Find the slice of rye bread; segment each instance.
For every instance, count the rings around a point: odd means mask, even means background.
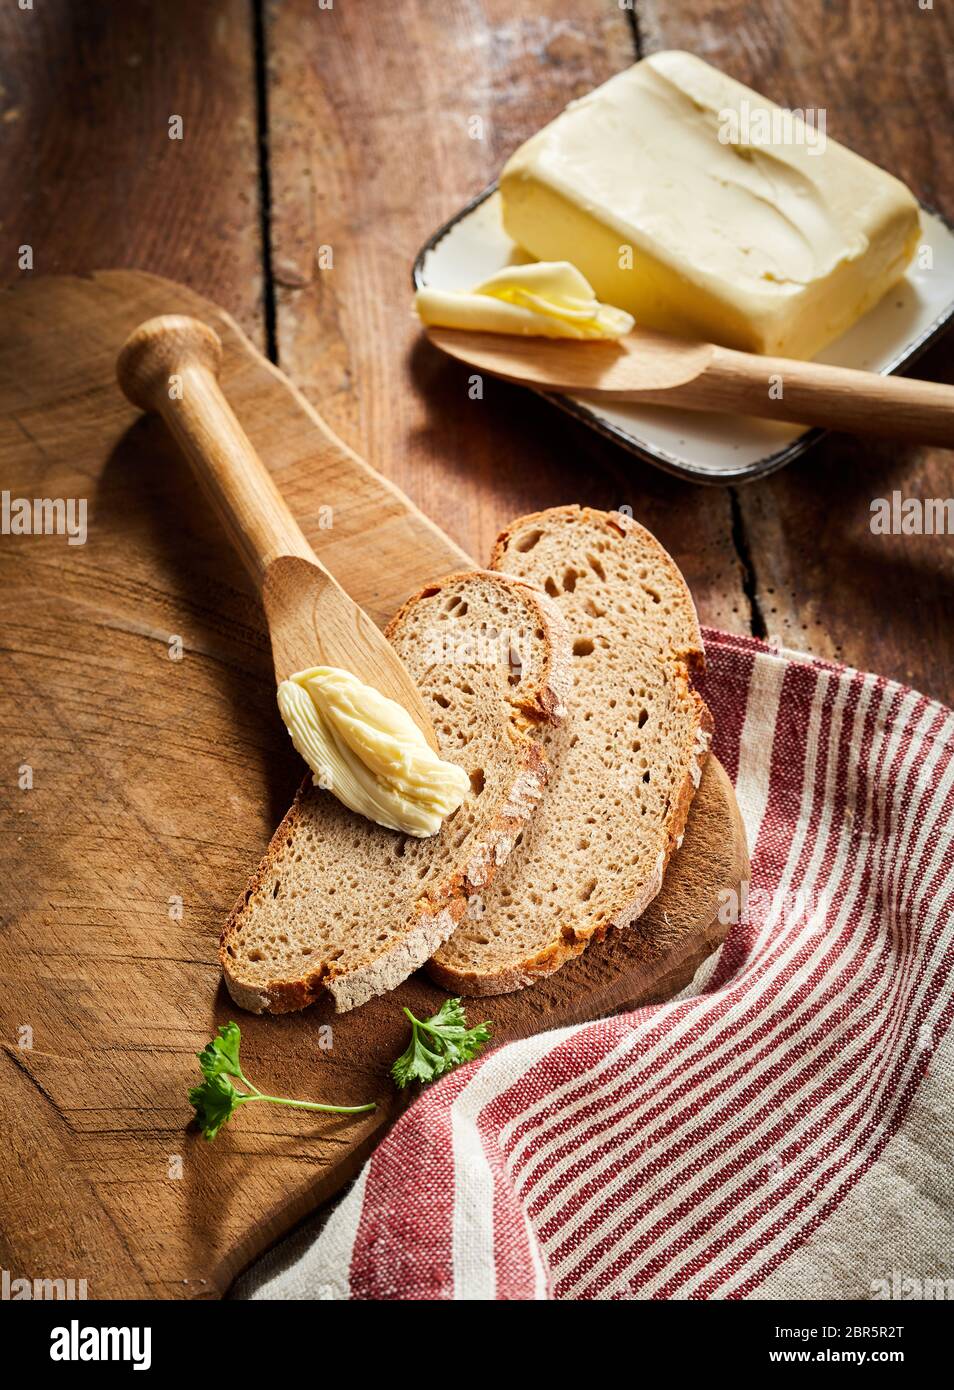
[[[430,709],[443,755],[467,769],[473,790],[436,836],[422,840],[385,829],[348,810],[326,790],[316,789],[309,774],[221,935],[220,957],[230,997],[245,1010],[278,1013],[304,1008],[326,993],[342,1013],[398,985],[448,938],[463,915],[469,894],[486,888],[540,799],[548,768],[538,742],[526,732],[561,720],[571,679],[567,624],[553,601],[518,579],[484,571],[451,576],[424,589],[400,608],[386,633],[419,685]]]
[[[465,921],[428,964],[427,971],[441,986],[468,995],[507,993],[551,973],[609,930],[631,924],[659,892],[670,853],[681,840],[691,800],[698,786],[712,731],[711,714],[690,681],[705,668],[702,639],[692,598],[677,566],[651,534],[626,516],[572,507],[557,508],[520,519],[498,538],[491,566],[540,585],[560,606],[572,630],[573,686],[567,722],[540,735],[552,770],[544,802],[492,886],[470,905]]]

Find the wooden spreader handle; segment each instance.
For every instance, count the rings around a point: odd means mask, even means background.
[[[666,393],[665,403],[698,409],[731,410],[759,417],[826,427],[851,433],[874,434],[888,438],[954,448],[954,386],[790,359],[765,357],[714,346],[708,365],[696,378]]]
[[[189,460],[199,483],[260,588],[270,563],[282,556],[297,556],[319,565],[312,549],[222,393],[218,381],[222,357],[222,344],[212,328],[189,316],[171,315],[151,319],[138,326],[123,346],[116,365],[119,384],[129,400],[143,410],[159,413]]]
[[[954,386],[798,360],[747,353],[637,327],[621,339],[610,342],[549,339],[429,327],[427,336],[444,352],[473,368],[539,389],[597,400],[612,400],[734,414],[877,435],[888,438],[954,447]]]

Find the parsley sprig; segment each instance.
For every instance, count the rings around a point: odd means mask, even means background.
[[[196,1112],[196,1119],[203,1135],[209,1141],[214,1140],[222,1127],[242,1105],[257,1102],[267,1102],[320,1112],[340,1114],[359,1114],[375,1109],[375,1103],[352,1107],[336,1106],[261,1093],[244,1075],[239,1058],[241,1031],[237,1023],[232,1021],[219,1027],[217,1035],[197,1056],[204,1079],[203,1083],[189,1090],[189,1100]],[[237,1088],[233,1078],[241,1082],[244,1090]]]
[[[411,1023],[412,1033],[409,1048],[392,1064],[391,1075],[396,1085],[402,1089],[413,1081],[431,1082],[454,1067],[473,1058],[490,1038],[490,1025],[487,1021],[472,1028],[467,1027],[466,1016],[459,997],[447,1000],[437,1014],[423,1021],[418,1019],[405,1007],[404,1012]]]

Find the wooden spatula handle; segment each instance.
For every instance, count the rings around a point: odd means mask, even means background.
[[[730,410],[771,419],[817,425],[854,433],[871,433],[898,440],[954,447],[954,386],[788,359],[766,357],[715,347],[706,369],[694,380],[669,392],[669,404],[684,403],[698,409]]]
[[[281,556],[293,555],[318,563],[311,548],[224,396],[217,380],[222,358],[221,342],[213,330],[199,320],[185,316],[162,316],[144,322],[131,334],[120,354],[117,366],[118,382],[129,400],[142,409],[159,413],[190,461],[199,482],[258,585],[262,584],[268,565]]]

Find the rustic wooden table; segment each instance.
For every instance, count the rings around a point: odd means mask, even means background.
[[[923,201],[954,217],[950,65],[954,25],[946,0],[829,4],[824,0],[672,0],[575,0],[402,0],[402,4],[320,0],[122,0],[45,0],[0,18],[0,279],[131,266],[177,280],[224,307],[307,394],[333,428],[472,555],[484,558],[498,529],[518,513],[568,501],[630,508],[678,558],[706,623],[844,660],[954,701],[949,615],[954,568],[950,536],[872,536],[869,502],[892,493],[945,498],[953,494],[950,454],[833,436],[779,475],[745,487],[706,490],[679,482],[633,459],[528,393],[489,382],[483,402],[469,400],[465,372],[420,344],[410,312],[410,261],[427,234],[493,178],[510,150],[567,103],[643,54],[664,46],[688,48],[787,105],[826,107],[829,133],[902,176]],[[87,551],[3,548],[0,716],[9,763],[35,762],[44,775],[35,793],[0,797],[0,982],[4,987],[0,1128],[9,1139],[2,1194],[16,1242],[0,1245],[5,1268],[26,1268],[48,1250],[54,1273],[94,1270],[109,1292],[211,1296],[242,1263],[229,1223],[262,1187],[260,1155],[293,1179],[322,1169],[311,1135],[260,1130],[217,1145],[211,1163],[189,1148],[185,1183],[167,1181],[166,1160],[184,1145],[183,1098],[195,1051],[222,1017],[214,943],[221,923],[301,773],[274,716],[270,663],[256,599],[200,514],[158,538],[152,512],[169,517],[182,476],[162,468],[132,487],[126,466],[146,439],[168,461],[150,425],[134,424],[104,371],[94,394],[105,450],[130,431],[96,483],[103,523]],[[9,451],[29,445],[30,482],[82,474],[79,378],[61,351],[60,426],[36,411],[36,438],[11,414]],[[259,409],[251,423],[305,521],[316,500],[289,436],[271,440]],[[172,668],[159,638],[188,614],[191,662]],[[44,385],[17,372],[15,340],[9,339],[0,385],[12,399]],[[954,381],[954,353],[942,343],[920,362],[922,376]],[[113,359],[99,318],[78,333],[83,351]],[[356,595],[369,605],[408,586],[396,571]],[[117,683],[126,702],[148,698],[151,723],[109,709]],[[308,1052],[292,1022],[260,1025],[290,1041],[288,1065]],[[19,309],[41,341],[45,331],[31,290]],[[10,1040],[26,1018],[38,1036],[25,1052]],[[167,894],[185,899],[186,918],[168,925]],[[212,1246],[222,1254],[214,1280],[202,1263]],[[33,271],[17,269],[22,245],[34,247]],[[133,1251],[123,1231],[150,1231]],[[247,679],[238,717],[235,672]],[[210,836],[207,806],[221,807]]]
[[[954,44],[954,13],[945,1],[777,0],[758,6],[731,0],[532,1],[404,0],[401,5],[265,0],[70,3],[48,0],[31,11],[11,8],[4,19],[0,101],[5,195],[0,263],[14,279],[18,245],[35,246],[35,273],[118,266],[143,268],[184,282],[223,305],[305,391],[333,427],[474,555],[484,556],[500,525],[524,511],[574,499],[603,507],[627,503],[676,556],[691,584],[704,621],[875,670],[950,701],[954,698],[950,627],[954,556],[950,536],[873,536],[869,502],[898,490],[907,495],[948,498],[954,492],[950,454],[834,436],[773,479],[713,491],[681,483],[630,457],[525,393],[495,383],[480,404],[468,399],[465,373],[419,344],[409,312],[409,267],[416,249],[436,226],[495,176],[508,152],[570,100],[652,49],[686,47],[786,105],[825,107],[830,134],[902,177],[922,200],[954,218],[950,53]],[[920,375],[954,381],[954,352],[943,343],[921,360]],[[168,138],[173,115],[182,117],[182,140]],[[334,266],[320,269],[318,248],[330,247]]]

